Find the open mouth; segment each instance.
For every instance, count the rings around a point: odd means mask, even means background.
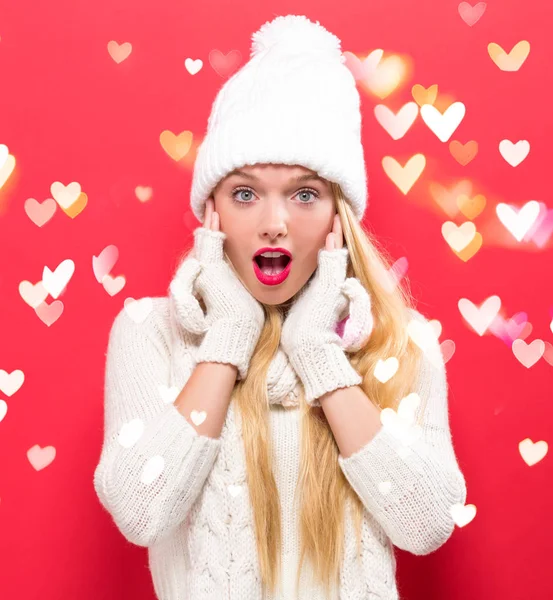
[[[281,273],[287,266],[290,261],[290,257],[285,255],[273,258],[265,257],[261,255],[257,255],[254,259],[262,272],[268,275],[273,275]]]

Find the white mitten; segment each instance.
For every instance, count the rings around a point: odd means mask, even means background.
[[[345,353],[345,349],[358,349],[366,342],[373,326],[370,296],[356,278],[346,278],[348,255],[348,248],[319,251],[317,272],[311,281],[300,294],[286,317],[281,336],[281,344],[291,364],[304,386],[306,402],[312,406],[320,406],[319,397],[336,389],[361,384],[362,378],[351,365]],[[350,319],[342,340],[336,331],[336,323],[350,302]]]
[[[170,287],[170,292],[173,296],[179,317],[184,328],[195,333],[206,333],[198,351],[197,362],[214,362],[231,364],[237,367],[239,378],[244,379],[247,374],[251,357],[256,346],[264,323],[264,311],[261,305],[242,284],[224,258],[223,245],[226,236],[224,232],[198,227],[194,232],[194,257],[187,257],[179,267]],[[199,291],[206,306],[205,316],[198,301],[194,296],[194,290]]]

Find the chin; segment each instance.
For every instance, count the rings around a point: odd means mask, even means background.
[[[276,298],[270,299],[265,300],[261,298],[256,298],[260,303],[269,306],[278,307],[288,303],[295,295],[291,295],[287,294],[284,298],[280,298],[277,300]]]
[[[257,285],[253,284],[255,291],[248,286],[249,292],[255,297],[258,302],[267,306],[280,307],[287,304],[291,304],[302,289],[309,284],[316,272],[316,270],[314,270],[306,281],[300,285],[299,289],[293,289],[297,287],[297,282],[294,286],[289,285],[287,290],[282,286],[280,289],[276,287],[272,288],[268,286],[264,294],[260,294]],[[257,282],[257,280],[254,275],[255,282]]]
[[[250,293],[254,296],[257,301],[267,306],[280,307],[291,302],[292,302],[299,290],[271,289],[266,290],[265,293],[260,293],[258,289],[254,290],[249,289]]]

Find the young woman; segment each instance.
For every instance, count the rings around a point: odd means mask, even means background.
[[[288,15],[265,25],[254,37],[255,56],[241,71],[254,73],[254,80],[233,76],[216,101],[208,133],[195,164],[191,206],[203,226],[194,230],[194,247],[180,262],[165,298],[144,298],[118,313],[110,333],[106,367],[105,440],[93,483],[100,499],[127,540],[147,548],[156,595],[162,600],[253,599],[307,599],[311,600],[398,599],[394,546],[416,554],[428,554],[447,542],[455,527],[450,508],[466,501],[466,485],[455,456],[449,428],[446,372],[439,345],[425,318],[415,310],[407,288],[396,284],[388,273],[392,263],[360,221],[366,204],[356,152],[343,153],[359,135],[358,129],[332,129],[340,93],[329,102],[325,122],[335,133],[340,148],[308,144],[293,132],[311,121],[300,100],[292,99],[289,112],[283,106],[291,91],[276,96],[278,82],[294,83],[285,67],[302,80],[315,73],[335,72],[348,81],[326,30],[302,17]],[[277,122],[285,130],[249,128],[241,138],[232,137],[242,123],[268,123],[272,101],[290,117]],[[292,259],[254,258],[257,253],[279,248]],[[386,377],[382,375],[384,361],[395,366]],[[351,96],[343,96],[343,107],[351,109]],[[326,51],[327,66],[319,64]],[[303,118],[288,124],[296,113]]]

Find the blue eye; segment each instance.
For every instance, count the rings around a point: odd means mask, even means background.
[[[253,193],[251,189],[247,187],[240,187],[232,191],[231,195],[233,202],[242,207],[254,203],[251,201],[241,200],[237,200],[236,197],[239,193],[244,192],[248,192]],[[319,194],[316,190],[309,188],[303,188],[297,192],[298,194],[305,193],[311,194],[317,198],[319,198]],[[316,204],[316,200],[313,200],[309,202],[298,202],[303,206],[310,208]]]

